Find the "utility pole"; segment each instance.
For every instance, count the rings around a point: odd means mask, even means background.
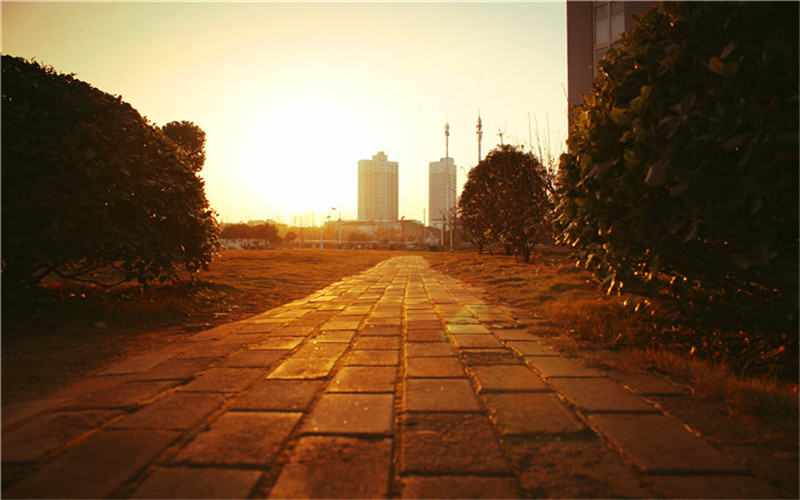
[[[480,115],[480,109],[478,115],[477,125],[476,130],[477,128],[478,146],[478,163],[480,163],[482,157],[481,156],[481,148],[482,134],[483,136],[482,129],[482,123]]]

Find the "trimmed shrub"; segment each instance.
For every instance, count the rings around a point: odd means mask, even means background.
[[[95,281],[92,272],[113,269],[116,283],[135,279],[144,284],[154,280],[175,279],[178,265],[193,273],[208,264],[216,251],[218,229],[204,192],[204,185],[187,156],[156,127],[149,124],[130,105],[73,77],[25,59],[2,55],[2,250],[4,287],[33,286],[50,273],[77,280]]]
[[[591,91],[576,109],[568,141],[569,152],[561,156],[557,210],[561,241],[578,248],[582,262],[606,279],[608,291],[620,290],[651,294],[662,292],[689,306],[783,304],[786,318],[796,317],[798,278],[798,3],[665,2],[643,14],[638,25],[625,35],[620,50],[611,50],[601,62]]]

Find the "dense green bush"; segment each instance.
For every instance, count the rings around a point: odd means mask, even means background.
[[[665,2],[644,13],[639,22],[624,38],[621,49],[611,51],[599,65],[599,72],[583,105],[576,107],[568,141],[569,152],[562,156],[559,170],[558,213],[562,241],[580,249],[582,261],[607,279],[608,290],[621,289],[649,293],[664,292],[690,306],[725,304],[745,307],[755,302],[786,305],[790,317],[797,308],[798,266],[798,3]]]
[[[37,63],[2,55],[2,247],[4,289],[34,285],[50,273],[69,278],[92,281],[94,271],[113,269],[114,281],[137,280],[142,283],[176,277],[177,266],[193,272],[208,264],[216,250],[218,229],[204,192],[204,186],[189,158],[156,127],[149,124],[130,105],[79,80]]]
[[[458,203],[459,217],[462,228],[481,252],[486,244],[498,243],[525,262],[529,262],[536,244],[549,241],[552,236],[552,218],[553,202],[550,190],[549,174],[536,157],[511,146],[505,145],[491,151],[486,158],[470,171]]]

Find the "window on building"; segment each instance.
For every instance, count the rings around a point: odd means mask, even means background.
[[[617,45],[625,28],[625,13],[624,2],[613,2],[594,2],[594,20],[593,24],[594,34],[594,64],[596,65],[610,48]]]

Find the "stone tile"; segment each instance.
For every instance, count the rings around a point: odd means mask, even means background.
[[[303,434],[355,434],[378,435],[391,435],[393,427],[393,394],[345,394],[327,393],[322,396],[313,409],[302,429]]]
[[[449,476],[410,476],[402,479],[403,487],[400,498],[409,499],[450,499],[454,498],[465,499],[513,499],[522,498],[516,479],[512,477]]]
[[[40,399],[9,404],[2,407],[2,428],[3,432],[16,427],[20,424],[26,422],[30,419],[44,412],[64,405],[75,400],[73,397],[50,397],[46,399]],[[95,377],[92,379],[103,379],[106,377]]]
[[[261,472],[253,470],[242,470],[199,468],[167,468],[155,470],[130,497],[136,499],[210,499],[233,498],[248,498],[260,479]]]
[[[54,412],[26,424],[11,431],[2,433],[2,462],[33,462],[41,458],[49,452],[92,429],[96,429],[114,417],[120,415],[122,411],[81,411]]]
[[[585,432],[586,428],[577,418],[554,394],[540,393],[489,393],[484,396],[490,411],[491,417],[502,435],[570,433]]]
[[[586,412],[659,412],[653,406],[625,389],[613,380],[606,378],[554,378],[550,381],[555,387],[557,391],[582,410]]]
[[[468,366],[495,365],[524,365],[524,360],[505,349],[469,349],[460,352],[460,356],[464,363]]]
[[[370,366],[366,367],[358,366],[345,366],[340,369],[331,382],[328,388],[328,392],[369,393],[394,393],[395,389],[395,382],[397,375],[397,367],[388,367]]]
[[[199,358],[174,358],[159,364],[146,372],[135,374],[134,379],[138,381],[151,380],[172,380],[187,381],[193,378],[201,372],[207,369],[219,361],[213,357]]]
[[[222,393],[203,393],[181,392],[174,392],[110,425],[111,428],[128,429],[148,429],[189,430],[203,421],[205,417],[221,406],[228,396]]]
[[[443,328],[443,324],[438,320],[427,320],[425,321],[407,321],[406,325],[409,332],[413,331],[422,330],[437,330],[441,331]]]
[[[418,378],[422,377],[429,378],[436,378],[441,377],[448,378],[452,377],[461,378],[465,377],[465,372],[463,366],[457,357],[452,356],[446,357],[412,357],[406,358],[406,376],[412,378]]]
[[[178,438],[179,434],[170,432],[110,432],[104,431],[92,435],[73,446],[38,470],[21,482],[3,492],[3,498],[105,498],[111,496],[114,491],[141,470],[159,453]]]
[[[288,359],[284,360],[282,364],[270,374],[267,378],[288,379],[310,379],[327,377],[336,362],[348,348],[348,344],[342,343],[317,343],[311,342],[304,345]]]
[[[243,396],[234,402],[231,408],[239,410],[288,411],[306,411],[310,406],[315,396],[322,388],[322,381],[306,380],[286,380],[266,379],[258,382]]]
[[[379,325],[368,322],[362,331],[360,336],[398,336],[402,335],[402,327],[399,325]]]
[[[269,494],[269,498],[388,498],[392,456],[392,439],[364,439],[334,436],[306,436],[300,438],[291,455],[288,463],[283,467],[275,485]]]
[[[269,350],[290,350],[296,347],[304,339],[301,337],[274,337],[270,336],[263,341],[256,344],[250,344],[247,349],[256,350],[264,349]]]
[[[395,350],[357,350],[351,352],[345,363],[350,366],[397,366],[399,363],[399,351]]]
[[[555,357],[545,356],[535,356],[533,357],[525,357],[526,363],[539,372],[546,378],[557,377],[605,377],[604,373],[598,370],[587,367],[583,364],[577,361],[559,356]]]
[[[234,368],[260,368],[268,370],[277,365],[282,358],[287,355],[287,350],[271,350],[259,349],[251,350],[250,349],[240,351],[230,356],[222,363],[221,367]]]
[[[549,346],[537,341],[509,341],[508,344],[512,351],[521,356],[559,356],[560,354]]]
[[[405,414],[400,423],[400,474],[480,474],[503,473],[508,471],[506,463],[486,416],[482,414],[457,414],[425,413],[425,414]]]
[[[407,312],[406,316],[407,322],[432,322],[441,323],[439,317],[433,310],[427,311],[412,311]]]
[[[314,337],[314,342],[339,342],[348,343],[352,340],[356,333],[356,330],[324,330]]]
[[[253,333],[267,333],[275,331],[288,321],[285,319],[273,319],[267,320],[251,321],[244,323],[237,329],[237,333],[242,333],[246,334]],[[215,337],[208,337],[210,336],[202,337],[202,336],[196,340],[199,340],[209,338],[219,338],[219,336]]]
[[[405,357],[440,357],[451,356],[455,357],[457,353],[449,342],[441,341],[436,342],[407,342],[405,345]]]
[[[366,337],[361,336],[354,344],[354,350],[394,350],[399,349],[401,339],[397,337],[378,337],[380,336]]]
[[[541,337],[530,332],[523,328],[513,328],[509,329],[500,329],[495,332],[496,335],[503,340],[508,341],[540,341]]]
[[[409,330],[407,336],[408,342],[440,342],[438,343],[446,342],[444,332],[442,329],[426,330]]]
[[[743,472],[744,468],[724,455],[700,438],[689,432],[679,423],[664,415],[591,414],[588,418],[594,427],[629,458],[638,469],[648,474],[705,473],[736,473]]]
[[[704,499],[731,499],[750,498],[754,499],[775,498],[792,498],[787,493],[758,478],[743,476],[684,476],[658,476],[653,478],[658,488],[671,498]]]
[[[450,323],[446,325],[448,333],[452,335],[491,335],[491,332],[484,326],[480,324],[474,324]]]
[[[253,368],[213,368],[185,386],[180,390],[188,392],[237,392],[245,389],[258,379],[264,376],[266,370]]]
[[[211,465],[270,466],[303,413],[273,412],[238,412],[230,411],[223,414],[211,424],[209,429],[201,433],[175,457],[174,462]]]
[[[143,382],[129,382],[117,385],[111,388],[94,393],[87,397],[68,405],[67,408],[72,409],[135,409],[149,402],[179,383],[175,381],[145,381]]]
[[[456,345],[461,349],[468,349],[477,348],[481,349],[492,348],[503,348],[503,346],[497,338],[492,335],[478,334],[453,334],[451,337]]]
[[[515,468],[519,473],[519,483],[523,490],[523,498],[545,497],[550,498],[659,498],[650,491],[645,480],[638,477],[622,462],[618,454],[609,448],[604,441],[597,436],[591,435],[580,439],[566,439],[556,435],[547,439],[516,437],[509,437],[504,440],[505,449]]]
[[[217,340],[213,343],[220,345],[230,345],[238,347],[246,347],[251,344],[260,342],[269,337],[265,334],[238,334],[236,335],[232,335],[222,339]]]
[[[403,322],[401,313],[397,314],[393,313],[392,315],[388,316],[378,316],[374,312],[370,319],[370,323],[377,326],[392,326],[401,327]]]
[[[324,323],[321,328],[323,330],[357,330],[361,324],[362,320],[358,319],[354,319],[350,320],[334,318]]]
[[[418,412],[471,412],[480,411],[480,406],[472,387],[465,377],[464,379],[406,379],[403,403],[403,411]]]
[[[306,337],[315,331],[315,327],[308,325],[296,325],[296,322],[287,326],[283,326],[274,330],[270,334],[270,338],[275,337]]]
[[[479,393],[494,392],[524,391],[528,392],[533,391],[550,391],[550,388],[545,384],[541,378],[526,366],[522,365],[479,365],[470,367],[470,372],[475,378],[477,382]]]
[[[163,362],[176,356],[177,353],[173,350],[165,350],[131,357],[106,369],[99,373],[99,375],[118,375],[130,373],[137,373],[146,371]]]
[[[183,358],[215,358],[224,357],[244,348],[244,345],[220,343],[216,342],[204,342],[182,355],[180,356]]]
[[[623,375],[616,376],[622,383],[637,393],[644,396],[672,396],[687,395],[691,393],[688,389],[663,378],[645,374],[627,373]]]

